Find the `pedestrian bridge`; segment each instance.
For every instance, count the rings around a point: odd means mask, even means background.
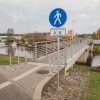
[[[41,100],[42,98],[42,91],[49,81],[57,75],[57,73],[62,71],[65,77],[67,75],[67,71],[74,65],[77,60],[85,51],[89,49],[88,41],[84,39],[77,39],[72,41],[70,40],[66,40],[68,41],[62,40],[60,42],[60,46],[59,59],[58,58],[57,53],[58,55],[57,46],[57,41],[47,42],[38,42],[33,44],[33,62],[27,62],[23,64],[11,65],[3,67],[0,67],[0,98],[3,100]],[[59,61],[58,63],[58,59]],[[17,99],[16,97],[17,95]]]
[[[100,45],[100,40],[93,40],[93,44],[95,44]]]
[[[52,78],[56,76],[56,74],[62,70],[63,68],[63,73],[65,77],[67,75],[67,71],[71,68],[72,68],[73,64],[75,64],[75,63],[83,53],[89,49],[88,41],[86,40],[76,40],[74,41],[68,41],[64,42],[63,40],[63,43],[65,43],[64,47],[62,46],[59,53],[59,59],[58,58],[57,53],[58,55],[58,51],[53,52],[49,54],[47,53],[48,49],[46,52],[45,56],[43,56],[37,59],[36,62],[39,63],[44,63],[49,65],[49,72],[48,76],[39,83],[35,89],[33,98],[37,100],[41,100],[42,98],[41,99],[42,95],[42,90],[45,86]],[[47,48],[49,47],[46,47],[45,51]],[[45,45],[47,46],[47,44]],[[57,50],[56,48],[55,50]],[[59,60],[59,62],[57,61]]]

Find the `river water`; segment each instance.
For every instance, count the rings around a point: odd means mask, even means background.
[[[0,54],[2,54],[6,55],[11,54],[13,56],[18,56],[19,54],[19,57],[23,57],[32,58],[32,49],[30,48],[26,48],[21,46],[14,48],[5,46],[1,47],[3,46],[0,46]]]
[[[94,56],[92,60],[91,66],[94,67],[100,66],[100,55],[96,56]]]

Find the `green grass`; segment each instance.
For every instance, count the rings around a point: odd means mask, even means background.
[[[0,65],[9,65],[10,63],[9,56],[5,55],[0,55]],[[18,64],[18,57],[12,56],[12,60],[11,58],[12,61],[12,64]],[[25,62],[25,58],[20,57],[19,59],[20,63],[24,63]],[[28,58],[27,61],[31,61],[32,60]]]
[[[91,72],[89,78],[89,95],[87,100],[100,100],[100,73],[96,72]]]
[[[86,66],[82,65],[75,64],[74,66],[77,68],[78,68],[83,71],[90,71],[91,67]]]
[[[95,45],[94,48],[94,53],[96,54],[100,54],[100,45]]]
[[[100,73],[98,72],[91,71],[92,68],[90,67],[78,65],[75,65],[75,66],[83,71],[88,71],[90,73],[89,76],[89,81],[87,82],[86,93],[87,94],[84,98],[83,96],[81,100],[100,100]]]

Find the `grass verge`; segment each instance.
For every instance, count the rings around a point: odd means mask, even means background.
[[[0,65],[9,65],[10,64],[10,60],[8,55],[0,55]],[[12,64],[18,64],[18,57],[12,56],[11,61],[12,59]],[[25,62],[25,58],[21,57],[20,56],[19,61],[20,63],[24,63]],[[31,61],[32,60],[28,58],[27,61]]]
[[[90,72],[89,81],[89,95],[87,99],[88,100],[100,100],[100,73],[96,72]]]
[[[89,73],[89,79],[87,83],[86,94],[86,96],[82,97],[82,100],[100,100],[100,73],[98,72],[91,71],[91,67],[84,66],[78,65],[74,65],[76,66],[83,71],[88,71]]]

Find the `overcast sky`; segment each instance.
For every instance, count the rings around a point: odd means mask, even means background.
[[[10,29],[10,27],[14,29],[16,33],[31,32],[37,31],[42,32],[49,32],[50,28],[52,27],[49,22],[49,13],[55,8],[61,8],[65,9],[65,10],[68,14],[68,18],[67,23],[62,27],[64,27],[68,30],[72,28],[74,28],[75,32],[80,33],[89,33],[95,31],[99,28],[100,28],[100,0],[0,0],[0,32],[6,32],[9,27]],[[76,21],[73,21],[74,20]]]

